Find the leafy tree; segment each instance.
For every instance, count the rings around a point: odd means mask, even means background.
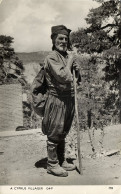
[[[9,36],[1,35],[0,36],[0,84],[13,83],[18,81],[23,85],[27,84],[24,78],[23,73],[24,69],[22,61],[21,62],[15,53],[14,50],[11,46],[11,45],[13,42],[13,38]]]
[[[104,69],[105,73],[105,81],[110,84],[110,89],[116,91],[118,88],[119,92],[119,100],[118,104],[116,99],[116,105],[120,106],[119,107],[120,113],[119,119],[121,124],[121,17],[120,19],[121,13],[121,1],[117,0],[95,0],[99,3],[99,7],[90,10],[89,14],[87,16],[86,21],[88,25],[89,26],[85,29],[80,29],[76,32],[72,34],[72,43],[76,45],[78,47],[78,51],[82,51],[83,50],[86,52],[91,54],[96,53],[101,54],[101,56],[106,65]]]
[[[120,120],[121,123],[121,17],[120,19],[121,11],[121,2],[118,0],[109,0],[107,1],[97,1],[102,4],[98,7],[98,8],[90,10],[90,12],[87,17],[86,20],[89,25],[91,25],[87,28],[87,32],[91,34],[95,39],[98,43],[100,48],[100,52],[103,52],[103,56],[106,62],[105,72],[106,74],[106,81],[110,82],[110,84],[112,80],[111,88],[112,86],[114,89],[118,88],[119,90],[119,100]],[[106,42],[106,46],[102,47],[101,48],[102,43],[104,46]],[[96,35],[99,34],[99,36]],[[100,42],[101,39],[101,44]]]

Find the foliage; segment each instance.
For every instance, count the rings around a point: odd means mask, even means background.
[[[71,34],[71,38],[72,44],[78,48],[78,53],[80,54],[84,52],[89,53],[91,58],[93,55],[93,59],[92,63],[90,62],[89,68],[85,74],[88,74],[86,80],[89,80],[87,85],[88,91],[91,85],[96,83],[94,82],[98,82],[97,73],[99,68],[93,69],[95,65],[99,67],[98,62],[100,65],[105,64],[101,70],[104,74],[99,80],[103,87],[98,87],[98,94],[96,86],[94,89],[95,96],[99,99],[97,110],[97,114],[95,109],[88,108],[87,113],[91,110],[91,114],[85,113],[91,115],[92,121],[96,120],[93,117],[95,115],[99,115],[101,121],[106,119],[113,120],[111,119],[114,115],[117,123],[117,114],[120,115],[120,123],[121,121],[121,113],[119,114],[119,112],[121,105],[121,21],[120,19],[121,5],[120,1],[116,0],[109,0],[105,1],[101,0],[96,1],[100,3],[99,7],[90,10],[89,14],[87,16],[86,21],[89,26],[85,29],[80,28],[78,31]],[[88,100],[91,105],[91,100],[90,96],[92,91],[90,91],[88,96]],[[92,70],[92,76],[96,80],[92,80],[89,74]],[[95,104],[94,99],[92,104]],[[82,90],[84,92],[84,86]],[[103,96],[103,100],[100,100]],[[83,102],[82,105],[83,107]]]
[[[23,86],[24,84],[25,86],[26,82],[24,78],[23,73],[24,69],[22,61],[20,60],[19,59],[15,53],[13,47],[12,49],[11,45],[13,42],[13,38],[9,36],[1,35],[0,36],[0,68],[0,82],[1,84],[12,83],[20,82]]]
[[[106,39],[107,35],[105,31],[96,32],[96,30],[93,34],[89,33],[88,32],[88,31],[84,29],[80,29],[76,32],[73,32],[71,35],[71,40],[72,44],[76,46],[78,48],[78,52],[85,52],[90,54],[96,52],[101,53],[105,47],[105,49],[107,49],[112,46],[112,44],[107,37],[107,41]]]
[[[107,119],[105,116],[106,112],[105,105],[108,94],[107,86],[102,78],[103,74],[102,75],[102,70],[99,71],[101,62],[98,57],[96,59],[96,56],[92,56],[85,54],[84,53],[82,57],[80,54],[79,58],[79,62],[81,65],[82,80],[81,85],[78,89],[78,99],[79,109],[80,123],[81,129],[85,130],[87,127],[92,128],[94,128],[93,127],[97,129],[99,127],[101,128],[102,126],[107,125],[107,121],[109,118]],[[103,90],[102,88],[103,86]]]

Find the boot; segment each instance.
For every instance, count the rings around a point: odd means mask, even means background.
[[[74,164],[70,163],[67,162],[65,155],[65,140],[63,140],[58,144],[57,149],[57,153],[59,161],[60,166],[67,171],[71,171],[76,169],[76,166]]]
[[[61,166],[60,168],[59,162],[57,156],[57,144],[55,144],[49,141],[47,141],[47,151],[48,155],[47,168],[47,173],[52,174],[56,176],[64,177],[68,176],[67,170],[66,172]]]

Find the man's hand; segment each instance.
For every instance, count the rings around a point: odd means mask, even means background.
[[[72,67],[74,63],[76,64],[77,57],[75,53],[70,53],[68,56],[67,65],[70,70],[71,70]],[[75,66],[76,66],[76,65],[75,64]]]
[[[74,62],[73,63],[73,69],[77,71],[81,70],[80,69],[80,66],[78,62],[76,61]]]

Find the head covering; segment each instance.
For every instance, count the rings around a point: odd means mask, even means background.
[[[69,35],[71,31],[71,30],[66,28],[66,26],[62,25],[56,25],[58,26],[53,26],[51,29],[51,38],[52,40],[54,36],[58,34],[63,34],[69,36]]]

